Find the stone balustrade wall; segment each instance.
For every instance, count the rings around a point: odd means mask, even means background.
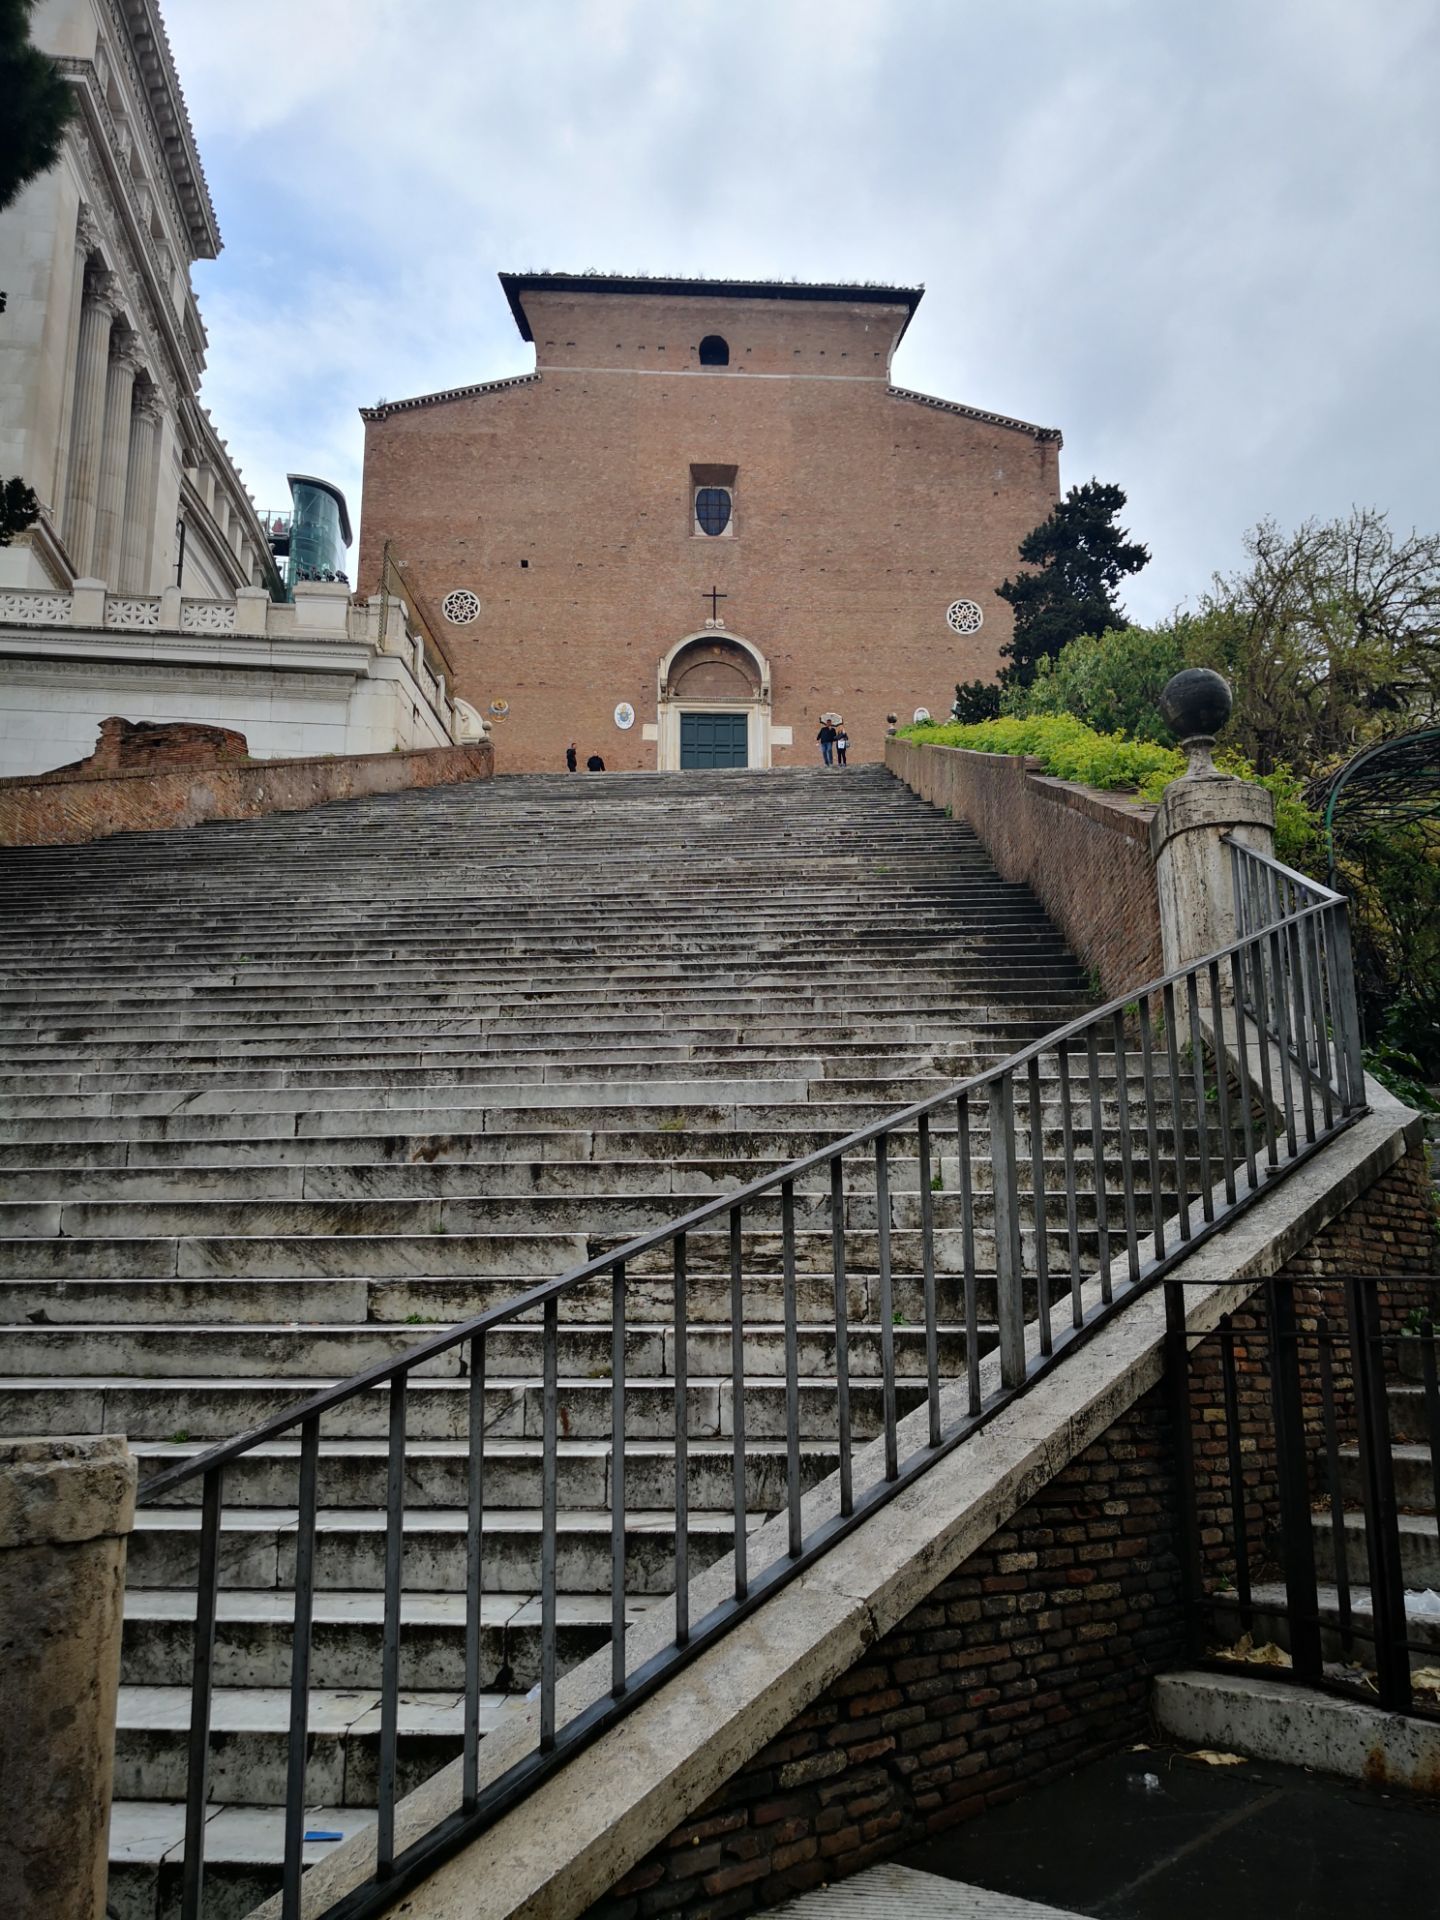
[[[303,810],[337,800],[488,778],[493,774],[493,748],[487,740],[470,744],[400,753],[295,758],[132,771],[85,768],[45,776],[0,780],[0,846],[76,844],[123,832],[185,827],[209,820],[253,818],[269,813]]]
[[[925,745],[892,737],[886,744],[886,765],[918,795],[973,827],[1003,877],[1028,884],[1082,962],[1093,968],[1106,996],[1115,996],[1164,971],[1155,871],[1148,835],[1155,807],[1123,796],[1065,782],[1043,774],[1036,759]]]

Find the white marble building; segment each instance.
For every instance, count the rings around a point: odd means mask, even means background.
[[[74,85],[79,103],[59,161],[0,216],[0,477],[22,476],[42,504],[39,523],[0,552],[0,775],[41,771],[87,755],[103,717],[185,719],[243,730],[256,756],[375,751],[480,737],[480,718],[446,694],[444,658],[398,601],[353,607],[332,588],[275,606],[282,589],[254,503],[198,396],[207,339],[189,277],[192,262],[217,256],[221,237],[156,0],[38,0],[31,35]]]

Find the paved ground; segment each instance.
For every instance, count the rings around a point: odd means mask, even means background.
[[[903,1857],[905,1866],[1103,1920],[1354,1920],[1355,1914],[1433,1913],[1440,1909],[1440,1802],[1388,1794],[1300,1771],[1254,1762],[1225,1768],[1207,1766],[1166,1748],[1121,1753],[967,1824]]]

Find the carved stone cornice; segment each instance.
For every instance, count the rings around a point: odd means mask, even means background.
[[[87,278],[84,291],[84,302],[87,307],[95,307],[108,314],[112,324],[120,316],[125,304],[123,287],[117,274],[107,269],[90,274]]]
[[[145,345],[132,329],[117,329],[112,335],[110,345],[110,357],[113,362],[129,368],[134,375],[138,376],[145,366]]]
[[[76,247],[87,256],[95,251],[100,245],[102,234],[93,210],[87,202],[82,201],[78,210],[76,228]]]

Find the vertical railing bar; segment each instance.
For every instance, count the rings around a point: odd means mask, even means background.
[[[1083,1323],[1083,1307],[1073,1115],[1072,1108],[1073,1097],[1070,1076],[1069,1039],[1062,1039],[1057,1046],[1065,1191],[1066,1220],[1072,1324],[1077,1330]]]
[[[729,1212],[731,1355],[732,1494],[733,1514],[734,1591],[737,1599],[743,1600],[748,1594],[747,1536],[747,1481],[745,1447],[745,1350],[743,1271],[743,1233],[742,1208],[734,1207]]]
[[[1270,1034],[1263,1015],[1257,1015],[1255,1024],[1259,1040],[1258,1054],[1260,1066],[1263,1133],[1268,1168],[1279,1168],[1279,1121],[1272,1083]],[[1257,978],[1263,981],[1265,936],[1261,935],[1254,942],[1254,962]],[[1257,990],[1257,1008],[1264,1008],[1264,985]]]
[[[1306,978],[1312,1040],[1324,1128],[1327,1132],[1334,1126],[1334,1106],[1332,1062],[1325,1003],[1326,997],[1322,951],[1320,916],[1312,916],[1301,928],[1302,956]]]
[[[1300,926],[1292,919],[1288,924],[1284,938],[1288,961],[1289,997],[1288,1022],[1294,1038],[1294,1052],[1300,1087],[1300,1105],[1307,1144],[1313,1143],[1316,1137],[1309,1009],[1305,978]]]
[[[847,1516],[853,1511],[852,1440],[848,1338],[848,1286],[845,1237],[846,1229],[843,1157],[837,1154],[830,1160],[832,1252],[835,1308],[837,1411],[837,1435],[839,1450],[840,1506],[842,1515]]]
[[[387,1877],[393,1866],[399,1705],[399,1660],[404,1546],[406,1426],[408,1374],[402,1369],[389,1377],[389,1410],[387,1444],[387,1488],[381,1695],[381,1719],[377,1805],[376,1878]]]
[[[1239,843],[1229,840],[1228,846],[1231,874],[1231,890],[1235,905],[1237,939],[1243,938],[1247,931],[1242,868]]]
[[[972,1416],[979,1413],[981,1405],[978,1312],[969,1094],[960,1094],[957,1099],[957,1148],[962,1217],[963,1292],[968,1410]]]
[[[785,1347],[788,1546],[791,1557],[798,1557],[802,1543],[801,1491],[799,1437],[798,1308],[795,1245],[793,1182],[786,1180],[781,1187],[782,1235],[782,1282],[784,1298],[784,1331]]]
[[[1351,1593],[1350,1589],[1343,1491],[1341,1481],[1341,1462],[1335,1406],[1331,1349],[1333,1337],[1327,1317],[1322,1315],[1317,1321],[1317,1337],[1332,1549],[1335,1572],[1339,1618],[1343,1650],[1348,1653],[1353,1641]]]
[[[210,1725],[214,1675],[214,1645],[218,1592],[220,1529],[222,1513],[223,1467],[208,1470],[202,1480],[202,1504],[197,1581],[195,1627],[192,1656],[191,1714],[188,1742],[187,1786],[181,1910],[182,1920],[201,1920],[202,1911],[209,1768]]]
[[[673,1239],[673,1308],[672,1312],[674,1399],[674,1437],[675,1601],[676,1645],[683,1648],[689,1641],[688,1462],[688,1259],[687,1235],[679,1233]]]
[[[1039,1079],[1039,1057],[1031,1059],[1028,1068],[1028,1113],[1035,1248],[1036,1297],[1040,1350],[1046,1356],[1053,1351],[1048,1253],[1048,1205],[1046,1188],[1042,1106]]]
[[[1436,1329],[1428,1318],[1421,1325],[1421,1350],[1423,1393],[1432,1476],[1431,1507],[1436,1516],[1437,1533],[1440,1533],[1440,1387],[1437,1382]]]
[[[1386,1388],[1374,1314],[1375,1296],[1372,1282],[1352,1276],[1346,1286],[1374,1636],[1374,1650],[1380,1707],[1388,1711],[1405,1713],[1413,1703],[1408,1649],[1404,1575],[1395,1498]]]
[[[1290,1646],[1295,1675],[1310,1682],[1320,1678],[1322,1663],[1318,1610],[1315,1549],[1309,1479],[1309,1448],[1304,1423],[1298,1329],[1293,1285],[1273,1277],[1265,1282],[1266,1319],[1269,1331],[1271,1368],[1271,1403],[1278,1484],[1281,1558],[1286,1591]]]
[[[1290,1059],[1290,1040],[1284,1017],[1286,1004],[1284,985],[1283,951],[1284,939],[1280,931],[1272,929],[1265,937],[1270,950],[1271,976],[1274,988],[1275,1010],[1274,1042],[1279,1064],[1286,1139],[1286,1157],[1294,1159],[1297,1151],[1296,1117]]]
[[[1244,1155],[1249,1185],[1253,1192],[1258,1180],[1254,1134],[1253,1099],[1250,1074],[1248,1041],[1250,1026],[1244,1004],[1241,950],[1237,948],[1230,953],[1230,969],[1236,1021],[1236,1060],[1244,1144]]]
[[[1102,1302],[1109,1303],[1112,1298],[1112,1279],[1108,1216],[1108,1176],[1105,1160],[1103,1115],[1101,1101],[1096,1028],[1093,1023],[1086,1028],[1086,1040],[1089,1104],[1091,1123],[1093,1181],[1097,1228],[1100,1283]]]
[[[888,1152],[888,1134],[880,1133],[874,1140],[876,1196],[877,1254],[879,1293],[885,1471],[887,1480],[893,1480],[898,1472],[893,1284],[891,1264],[891,1232]]]
[[[1332,937],[1336,958],[1336,971],[1339,988],[1338,1000],[1346,1052],[1346,1079],[1350,1092],[1348,1111],[1366,1106],[1362,1050],[1354,982],[1352,945],[1347,910],[1342,902],[1334,910]]]
[[[465,1685],[462,1801],[467,1809],[473,1807],[478,1792],[479,1704],[483,1611],[482,1534],[483,1530],[486,1363],[486,1338],[482,1332],[470,1340],[468,1402]]]
[[[304,1420],[301,1430],[294,1584],[290,1701],[282,1879],[282,1920],[299,1920],[306,1809],[305,1792],[308,1752],[309,1676],[311,1663],[319,1437],[319,1415]]]
[[[1249,1631],[1253,1621],[1246,1492],[1244,1484],[1234,1346],[1234,1325],[1231,1315],[1223,1315],[1220,1322],[1223,1403],[1226,1429],[1226,1449],[1233,1533],[1235,1544],[1236,1581],[1242,1632]]]
[[[616,1260],[611,1269],[611,1578],[611,1692],[618,1699],[627,1690],[626,1438],[626,1262]]]
[[[1188,1194],[1188,1150],[1183,1111],[1182,1084],[1174,989],[1171,983],[1162,988],[1162,1015],[1164,1019],[1168,1078],[1170,1091],[1176,1179],[1178,1232],[1182,1242],[1191,1238],[1190,1206]]]
[[[542,1412],[542,1495],[540,1572],[541,1590],[541,1658],[539,1747],[543,1753],[553,1749],[555,1737],[557,1663],[558,1397],[558,1301],[553,1295],[543,1303]]]
[[[1229,1079],[1229,1059],[1225,1030],[1225,1010],[1222,997],[1219,960],[1209,963],[1208,979],[1213,1027],[1218,1119],[1224,1186],[1227,1203],[1232,1206],[1236,1203],[1235,1161],[1230,1108]],[[1237,1008],[1237,1036],[1238,1040],[1238,1012]]]
[[[1128,1279],[1131,1285],[1137,1283],[1140,1275],[1131,1115],[1128,1082],[1128,1051],[1124,1028],[1125,1016],[1122,1009],[1112,1015],[1112,1032],[1115,1057],[1123,1213],[1125,1229]]]
[[[918,1121],[918,1162],[919,1168],[924,1314],[929,1446],[939,1447],[941,1439],[938,1340],[938,1314],[934,1246],[934,1210],[931,1177],[930,1133],[928,1115],[921,1114]]]
[[[1283,939],[1280,932],[1283,913],[1276,876],[1267,868],[1262,868],[1262,880],[1266,901],[1265,925],[1271,930],[1272,952],[1276,964],[1272,972],[1273,998],[1273,1030],[1277,1043],[1283,1052],[1287,1051],[1284,1014],[1288,998],[1285,976]]]
[[[988,1102],[991,1160],[994,1171],[994,1210],[993,1233],[996,1275],[996,1295],[1001,1383],[1005,1389],[1018,1388],[1025,1380],[1026,1368],[1023,1285],[1024,1281],[1018,1213],[1018,1190],[1014,1109],[1014,1075],[1006,1070],[988,1082]]]
[[[1327,1002],[1335,1097],[1342,1113],[1349,1111],[1352,1102],[1348,1071],[1349,1063],[1344,1037],[1345,1010],[1342,1003],[1343,988],[1339,969],[1334,930],[1337,908],[1327,908],[1323,915],[1320,937],[1325,997]],[[1337,911],[1342,915],[1345,910],[1342,904]]]
[[[1161,1179],[1154,1068],[1154,1048],[1151,1016],[1148,996],[1142,995],[1138,1003],[1138,1019],[1140,1035],[1143,1091],[1145,1106],[1146,1146],[1151,1195],[1152,1229],[1156,1259],[1164,1259],[1166,1251],[1164,1201]]]
[[[1200,1021],[1197,974],[1193,969],[1185,975],[1186,1002],[1190,1035],[1192,1080],[1196,1107],[1199,1174],[1199,1197],[1204,1219],[1208,1222],[1214,1219],[1208,1111],[1204,1065],[1205,1041]]]

